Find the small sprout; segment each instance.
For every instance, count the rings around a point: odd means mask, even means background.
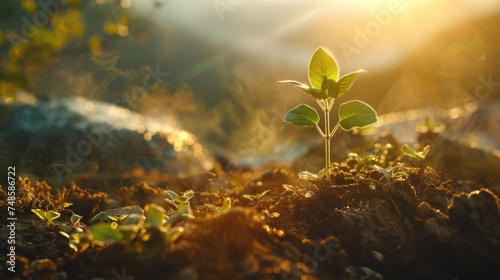
[[[165,214],[164,216],[165,211],[162,207],[155,204],[147,204],[144,208],[146,220],[145,221],[145,226],[151,226],[156,228],[160,228],[166,221]]]
[[[90,246],[91,242],[90,240],[85,234],[81,233],[72,233],[71,235],[63,231],[59,231],[60,234],[65,237],[69,239],[69,247],[75,251],[80,253],[84,251]]]
[[[123,234],[120,231],[117,227],[117,226],[112,223],[113,224],[101,224],[93,226],[90,230],[95,242],[97,241],[97,243],[103,245],[108,243],[119,242],[123,240],[124,238]]]
[[[49,225],[54,223],[52,221],[60,217],[60,213],[51,210],[47,211],[45,211],[41,209],[32,209],[30,210],[34,213],[41,219]]]
[[[406,144],[401,147],[401,152],[402,150],[403,154],[413,159],[419,163],[424,162],[430,150],[430,145],[426,145],[423,149],[423,150],[419,152],[413,149]]]
[[[309,127],[315,127],[324,139],[325,145],[325,167],[322,174],[317,178],[320,179],[326,176],[326,180],[330,180],[331,163],[330,160],[330,140],[339,127],[346,131],[349,131],[354,128],[363,128],[377,122],[377,115],[374,109],[370,106],[362,101],[356,100],[349,101],[340,105],[338,113],[338,123],[332,128],[330,122],[330,112],[333,107],[335,99],[339,98],[349,90],[360,74],[366,72],[365,70],[359,70],[340,77],[337,63],[332,55],[322,48],[318,48],[312,56],[309,66],[309,80],[310,86],[296,81],[288,80],[279,81],[280,84],[286,84],[296,88],[313,97],[324,113],[324,129],[319,128],[319,123],[320,117],[315,109],[305,104],[301,104],[290,110],[285,116],[283,120],[298,126]]]
[[[192,212],[189,201],[185,201],[177,205],[177,211],[170,214],[168,216],[166,223],[169,224],[173,224],[177,222],[182,218],[188,219],[192,219],[196,218],[192,215]]]
[[[170,199],[164,199],[168,202],[172,204],[177,205],[183,202],[186,202],[190,200],[194,195],[195,194],[194,191],[190,190],[180,196],[176,193],[170,190],[166,190],[166,194],[169,195]]]
[[[247,194],[243,195],[243,197],[253,201],[257,201],[259,200],[268,193],[270,192],[270,190],[266,190],[262,192],[255,195],[249,195]]]
[[[376,165],[373,166],[373,167],[383,174],[385,178],[390,179],[388,180],[407,179],[409,175],[405,172],[395,172],[395,174],[392,170],[388,170]]]
[[[204,205],[212,210],[214,215],[216,216],[220,215],[229,211],[231,207],[231,199],[228,197],[226,197],[222,206],[220,207],[216,206],[212,204],[206,203]]]
[[[71,225],[74,227],[77,225],[82,218],[82,216],[75,214],[73,214],[70,218]]]
[[[426,116],[423,121],[423,122],[417,125],[416,128],[417,131],[422,134],[430,132],[437,134],[445,130],[445,123],[435,122],[431,116]]]

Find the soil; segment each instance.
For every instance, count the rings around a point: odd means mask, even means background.
[[[297,173],[287,166],[275,165],[249,169],[218,165],[209,173],[201,176],[157,184],[139,183],[108,191],[86,190],[84,179],[68,187],[54,186],[21,178],[17,181],[15,273],[8,271],[8,255],[1,254],[1,279],[280,279],[500,279],[500,193],[494,186],[458,179],[427,166],[426,162],[416,164],[403,158],[396,143],[388,136],[377,141],[364,139],[365,151],[358,150],[359,154],[370,151],[377,159],[363,158],[352,154],[335,165],[330,181],[301,179]],[[190,189],[196,193],[190,201],[195,219],[183,219],[175,225],[184,229],[180,237],[171,242],[164,232],[154,227],[147,229],[147,238],[136,238],[128,242],[116,242],[104,245],[95,243],[82,252],[75,252],[68,244],[68,238],[58,232],[68,230],[69,220],[73,212],[84,217],[76,226],[86,232],[92,227],[91,218],[101,211],[129,206],[143,207],[151,202],[162,207],[169,213],[176,208],[166,201],[166,189],[182,193]],[[32,213],[31,208],[57,210],[61,215],[51,226]],[[214,215],[208,204],[221,206],[226,197],[231,197],[232,205],[229,211]],[[258,194],[266,190],[270,191],[257,201],[245,198],[244,194]],[[306,191],[285,190],[284,183]],[[5,226],[0,229],[1,236],[9,236],[9,229]],[[2,192],[2,210],[7,208],[6,194]],[[9,248],[6,237],[1,239],[0,248]],[[384,167],[395,176],[389,176],[374,164]],[[0,211],[0,219],[7,221],[7,211]]]

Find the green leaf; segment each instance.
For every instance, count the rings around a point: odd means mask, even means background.
[[[306,171],[303,171],[298,174],[299,178],[303,179],[304,180],[318,180],[318,178],[317,174],[314,174],[310,172]]]
[[[266,190],[262,192],[257,194],[255,197],[256,200],[259,200],[260,199],[265,195],[270,192],[270,190]]]
[[[421,160],[425,159],[427,155],[430,150],[430,145],[426,145],[423,149],[422,152],[418,152],[410,147],[406,144],[401,147],[401,151],[406,155],[413,158]]]
[[[166,219],[164,215],[165,210],[162,207],[155,204],[147,204],[144,209],[145,213],[146,220],[145,223],[147,226],[152,226],[156,228],[160,228],[162,226]]]
[[[144,215],[140,214],[131,214],[125,218],[122,222],[121,224],[124,225],[137,225],[143,218],[144,220]]]
[[[365,103],[358,100],[354,100],[341,104],[338,112],[339,118],[339,123],[341,128],[348,131],[355,127],[364,127],[377,122],[377,115],[375,111],[372,107]]]
[[[46,212],[46,216],[48,223],[52,223],[52,220],[54,220],[60,217],[61,214],[55,211],[50,210]]]
[[[178,197],[182,199],[181,200],[185,202],[186,201],[190,200],[194,195],[195,194],[194,191],[190,190],[186,191],[182,196]]]
[[[285,116],[283,120],[290,123],[300,126],[307,127],[312,127],[316,126],[319,122],[319,116],[316,110],[309,106],[304,104],[300,104],[300,105],[290,110]]]
[[[80,221],[82,217],[82,216],[75,214],[74,214],[70,217],[70,221],[72,225],[74,225]]]
[[[123,240],[123,236],[121,232],[117,229],[113,227],[109,224],[101,224],[99,225],[93,226],[90,230],[95,239],[101,242],[106,243],[119,242]]]
[[[309,66],[309,74],[308,72],[309,81],[313,89],[322,90],[324,83],[325,78],[336,82],[338,80],[339,74],[338,66],[333,56],[329,52],[324,49],[320,47],[316,50],[311,59]]]
[[[299,82],[291,80],[284,80],[276,82],[279,84],[285,84],[296,88],[311,96],[316,99],[325,99],[329,97],[327,93],[323,91],[319,90],[317,90]]]
[[[179,214],[189,214],[191,213],[190,202],[188,201],[184,202],[183,202],[178,205],[178,210],[177,210]]]
[[[178,194],[170,190],[166,190],[166,194],[170,197],[170,199],[166,199],[166,201],[173,203],[179,196],[180,195],[176,195]]]
[[[361,73],[366,73],[366,71],[364,70],[357,70],[359,71],[352,72],[341,77],[337,82],[331,81],[329,81],[328,89],[328,93],[330,97],[337,98],[339,98],[347,92],[351,87]]]
[[[40,209],[32,209],[30,210],[38,216],[38,217],[44,221],[47,221],[46,214],[46,212],[44,210]]]
[[[322,169],[318,172],[317,177],[320,180],[324,178],[324,176],[332,170],[332,167],[326,167]]]

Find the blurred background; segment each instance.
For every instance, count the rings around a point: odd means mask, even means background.
[[[313,52],[320,46],[329,50],[336,58],[342,74],[362,68],[366,71],[337,105],[350,99],[359,99],[372,105],[380,115],[413,109],[444,108],[455,118],[470,104],[492,103],[500,97],[500,41],[497,36],[500,25],[500,2],[495,0],[453,0],[387,1],[361,0],[346,1],[326,0],[208,0],[204,1],[182,0],[135,1],[131,0],[22,0],[0,2],[0,97],[3,104],[20,104],[64,97],[79,97],[106,102],[158,119],[172,119],[196,137],[208,150],[248,164],[294,160],[308,144],[317,139],[316,130],[292,127],[280,121],[287,111],[302,101],[315,106],[314,100],[295,89],[276,84],[277,80],[289,79],[307,82],[308,63]],[[491,120],[492,131],[498,131],[498,117]]]

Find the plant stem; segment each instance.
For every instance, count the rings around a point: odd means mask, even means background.
[[[331,103],[328,102],[328,100],[325,100],[324,116],[325,120],[325,162],[325,166],[326,180],[329,181],[330,179],[330,140],[332,136],[332,134],[330,130],[330,116],[329,118],[330,111],[333,105],[334,100],[331,100]]]

